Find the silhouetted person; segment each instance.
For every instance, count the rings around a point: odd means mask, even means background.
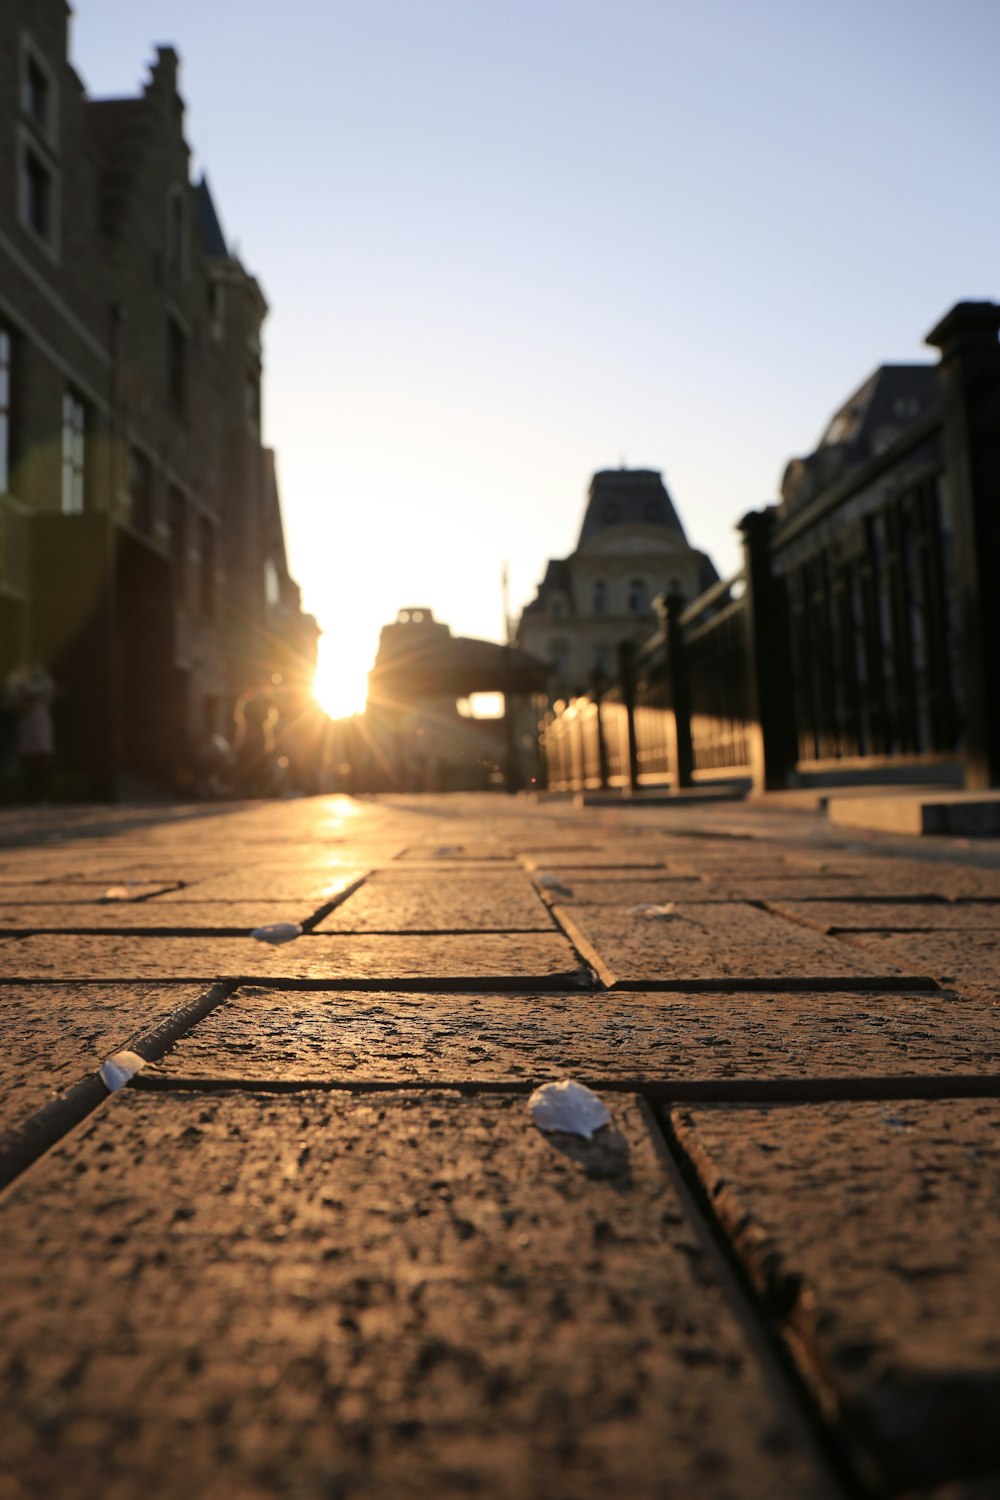
[[[250,689],[241,696],[235,707],[236,733],[234,745],[240,789],[245,796],[266,796],[272,789],[273,769],[272,762],[274,725],[277,715],[269,687],[261,685]]]
[[[15,715],[15,746],[21,763],[24,795],[28,803],[46,802],[49,792],[51,763],[54,751],[54,732],[52,705],[56,691],[55,684],[44,667],[36,663],[27,674],[16,676],[11,691],[11,702]]]

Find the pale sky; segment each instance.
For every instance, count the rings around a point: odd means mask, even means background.
[[[880,362],[931,359],[921,339],[955,300],[999,297],[1000,0],[696,0],[77,0],[71,54],[93,95],[136,92],[160,42],[178,47],[194,171],[207,170],[224,229],[272,304],[265,332],[265,440],[277,448],[290,566],[326,634],[327,672],[340,677],[340,711],[360,706],[380,627],[406,605],[427,605],[457,633],[501,637],[501,563],[509,561],[514,611],[530,599],[548,558],[574,549],[591,473],[620,463],[661,469],[692,543],[709,552],[724,575],[739,565],[734,525],[745,512],[774,500],[787,457],[811,450],[831,413]]]

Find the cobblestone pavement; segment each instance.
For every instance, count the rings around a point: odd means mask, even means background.
[[[13,813],[0,817],[0,1296],[3,1316],[0,1500],[152,1497],[343,1500],[473,1496],[486,1500],[774,1500],[913,1496],[925,1500],[986,1500],[1000,1485],[1000,846],[939,840],[855,842],[810,814],[732,805],[584,809],[556,800],[455,797],[244,804],[240,807]],[[534,1086],[569,1076],[601,1093],[613,1120],[590,1141],[536,1130],[527,1103]],[[128,1085],[109,1093],[98,1067],[123,1049],[145,1060]],[[255,927],[299,923],[302,934],[280,945],[253,940]]]

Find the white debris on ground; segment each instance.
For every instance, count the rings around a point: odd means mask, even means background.
[[[302,935],[303,929],[300,923],[276,923],[259,927],[251,931],[251,937],[258,941],[273,944],[281,944],[295,939]]]
[[[571,1080],[566,1079],[541,1085],[529,1096],[528,1105],[533,1123],[543,1132],[559,1132],[577,1135],[590,1139],[596,1131],[611,1123],[611,1116],[600,1097],[587,1086]]]
[[[101,1064],[98,1071],[101,1079],[112,1094],[125,1086],[145,1064],[146,1060],[133,1051],[124,1050],[113,1055]]]
[[[673,901],[661,904],[644,903],[631,908],[629,914],[646,920],[684,922],[705,930],[705,924],[686,913],[678,912]]]

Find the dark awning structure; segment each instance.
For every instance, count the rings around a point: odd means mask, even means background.
[[[453,637],[448,634],[410,640],[386,657],[381,651],[369,678],[369,699],[375,701],[406,701],[429,697],[466,697],[474,693],[495,692],[511,695],[527,695],[546,692],[550,668],[547,663],[518,648],[473,638]]]

